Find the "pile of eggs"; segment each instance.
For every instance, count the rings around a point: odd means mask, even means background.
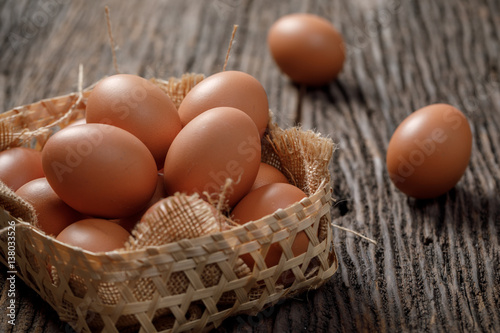
[[[223,191],[228,179],[232,180],[230,190],[224,197],[234,220],[239,223],[256,220],[299,201],[306,196],[303,191],[289,183],[287,178],[277,169],[261,162],[261,141],[269,121],[269,108],[267,95],[263,87],[254,77],[239,71],[225,71],[210,76],[195,86],[185,97],[178,109],[161,89],[146,79],[134,75],[120,74],[108,77],[99,82],[88,97],[85,124],[69,126],[56,133],[48,140],[41,153],[27,148],[14,148],[0,153],[0,179],[35,207],[41,229],[62,241],[92,251],[109,251],[123,246],[135,225],[163,199],[176,193],[198,194],[209,202]],[[454,186],[464,173],[469,161],[472,143],[471,131],[466,118],[459,110],[447,104],[435,104],[414,112],[396,130],[387,148],[387,168],[391,180],[403,193],[418,198],[432,198],[444,194]],[[291,14],[280,19],[269,29],[268,44],[271,54],[282,72],[295,82],[308,85],[323,85],[336,78],[344,63],[345,49],[341,36],[327,20],[308,14]],[[292,248],[296,255],[306,251],[308,240],[304,233],[298,233]],[[277,245],[268,252],[266,264],[275,265],[282,252]],[[251,266],[253,259],[248,256],[243,259]]]
[[[84,123],[70,125],[58,131],[48,139],[41,153],[27,148],[14,148],[0,153],[0,162],[10,154],[17,164],[22,160],[12,154],[19,154],[31,159],[24,169],[12,168],[10,175],[1,175],[1,179],[36,209],[40,228],[63,242],[95,252],[108,251],[123,247],[135,225],[160,205],[162,200],[177,193],[197,194],[208,202],[218,201],[221,193],[233,220],[238,223],[253,221],[286,207],[306,197],[302,190],[289,183],[287,178],[275,167],[261,162],[261,141],[269,121],[269,109],[267,95],[260,82],[247,73],[236,71],[224,71],[208,77],[196,85],[186,96],[177,110],[167,94],[150,81],[135,75],[119,74],[105,78],[97,84],[88,97]],[[268,265],[276,264],[282,251],[278,248],[269,252]],[[297,237],[297,254],[307,250],[307,237]],[[254,260],[248,255],[245,260],[252,265]]]

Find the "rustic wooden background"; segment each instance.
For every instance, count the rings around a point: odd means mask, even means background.
[[[334,230],[335,247],[341,267],[326,285],[273,307],[254,317],[242,316],[226,320],[218,332],[344,332],[361,331],[500,332],[500,126],[500,2],[496,0],[376,0],[270,1],[266,0],[148,1],[140,2],[109,0],[120,72],[165,78],[188,72],[211,74],[222,69],[233,24],[239,25],[227,68],[248,72],[262,82],[268,94],[271,107],[280,126],[292,126],[297,119],[305,129],[312,128],[333,138],[338,145],[331,167],[334,181],[334,194],[339,201],[332,213],[336,224],[355,230],[378,241],[377,246],[344,231]],[[0,110],[75,91],[77,86],[78,63],[84,65],[84,84],[89,85],[105,75],[114,73],[104,17],[104,4],[96,1],[28,0],[0,0]],[[396,126],[415,109],[436,102],[452,103],[467,115],[473,132],[473,148],[469,168],[454,190],[435,200],[412,200],[398,192],[391,183],[385,168],[386,146]],[[266,43],[267,28],[279,17],[290,12],[310,12],[326,17],[342,32],[347,46],[347,61],[339,78],[327,86],[302,91],[282,76],[270,56]],[[6,325],[6,316],[0,313],[0,332],[72,332],[34,292],[17,281],[17,326]],[[7,305],[6,287],[0,297],[0,309]],[[0,269],[0,285],[5,286],[5,269]]]

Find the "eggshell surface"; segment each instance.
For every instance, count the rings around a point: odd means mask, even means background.
[[[47,142],[42,152],[42,163],[48,182],[60,198],[71,207],[78,211],[87,215],[99,217],[114,218],[129,216],[143,209],[151,198],[155,190],[157,181],[157,170],[155,160],[145,145],[137,138],[129,132],[114,126],[102,124],[86,124],[66,128],[54,134]]]
[[[16,194],[32,205],[36,212],[39,228],[46,233],[53,236],[57,236],[65,227],[74,222],[85,218],[82,214],[70,207],[60,199],[50,186],[46,178],[42,177],[31,181],[25,184],[16,191]]]
[[[273,213],[280,208],[284,209],[301,200],[306,197],[306,194],[298,188],[290,184],[280,183],[274,183],[260,187],[246,195],[234,208],[232,212],[232,218],[236,223],[243,224],[250,221],[255,221]],[[276,242],[271,244],[265,258],[266,267],[277,265],[283,252],[280,244]],[[309,242],[307,236],[303,230],[297,234],[292,246],[292,251],[295,256],[299,255],[307,251]],[[249,253],[241,256],[244,262],[251,268],[255,261]]]
[[[293,81],[309,85],[323,85],[336,78],[343,66],[345,58],[345,48],[342,37],[328,20],[312,14],[297,13],[284,16],[275,22],[269,29],[267,42],[272,56],[280,69]]]
[[[169,195],[179,192],[189,194],[198,193],[202,198],[206,198],[205,191],[210,195],[218,195],[228,178],[233,180],[231,190],[228,194],[228,203],[231,207],[248,192],[255,180],[259,167],[261,156],[261,146],[259,133],[252,119],[246,114],[238,109],[226,107],[221,107],[205,111],[186,125],[177,136],[170,148],[165,161],[164,174],[166,189]]]
[[[217,107],[231,107],[236,108],[244,112],[251,117],[258,129],[261,136],[262,136],[269,122],[269,108],[267,95],[265,90],[261,83],[252,76],[246,73],[238,71],[224,71],[212,75],[206,78],[191,89],[180,105],[178,110],[182,125],[184,126],[197,116],[210,109]]]
[[[171,143],[181,128],[180,120],[175,106],[167,94],[151,82],[139,76],[126,74],[118,74],[106,78],[99,82],[89,95],[86,110],[86,117],[87,123],[104,123],[119,127],[135,135],[146,145],[153,155],[158,166],[162,166],[167,152]]]
[[[391,180],[398,189],[409,196],[422,199],[429,198],[434,198],[445,193],[455,186],[465,172],[470,159],[472,144],[472,134],[468,121],[463,113],[451,105],[445,104],[434,104],[422,108],[412,113],[398,126],[389,143],[387,150],[387,169]]]
[[[117,224],[104,219],[99,219],[91,218],[78,221],[65,228],[56,238],[58,240],[66,244],[84,249],[85,250],[93,252],[107,252],[122,248],[131,235],[123,228]]]
[[[276,168],[266,163],[260,163],[259,170],[254,183],[250,191],[252,191],[262,186],[273,183],[288,183],[288,180],[285,175]]]
[[[30,148],[20,147],[12,148],[0,152],[0,180],[6,184],[10,188],[15,191],[21,187],[21,186],[30,181],[37,178],[44,177],[44,174],[42,166],[41,152]]]

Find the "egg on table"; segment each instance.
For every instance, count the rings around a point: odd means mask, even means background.
[[[269,29],[267,42],[272,56],[279,68],[294,82],[315,86],[325,84],[336,78],[343,67],[345,56],[345,46],[341,35],[329,21],[316,15],[304,13],[296,13],[282,16]]]
[[[470,159],[472,144],[472,133],[467,119],[463,113],[451,105],[445,104],[432,104],[416,111],[409,115],[397,128],[392,136],[387,149],[386,163],[388,172],[391,180],[398,189],[409,196],[421,199],[437,197],[449,191],[460,180],[466,169]]]

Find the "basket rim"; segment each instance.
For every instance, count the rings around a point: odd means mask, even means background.
[[[60,99],[74,97],[78,96],[81,92],[75,91],[63,94],[44,98],[31,103],[24,104],[16,106],[4,111],[0,111],[0,122],[7,120],[8,117],[18,113],[23,110],[33,105],[51,101],[56,99]],[[85,95],[86,94],[91,92],[92,90],[99,82],[108,77],[117,74],[112,74],[108,75],[105,75],[99,79],[82,89],[81,93]],[[142,77],[149,81],[154,80],[158,82],[166,84],[171,79],[178,80],[182,79],[179,77],[172,76],[166,79],[156,77],[146,78]],[[193,73],[186,73],[189,74],[203,75],[205,74]],[[127,74],[126,72],[121,74]]]
[[[10,214],[10,212],[3,207],[0,208],[12,218],[19,226],[23,226],[35,233],[46,240],[49,240],[64,248],[80,255],[82,254],[90,260],[111,259],[116,260],[119,256],[123,259],[136,259],[141,257],[145,254],[153,252],[162,253],[175,253],[182,249],[184,251],[190,248],[197,248],[214,243],[214,239],[220,241],[226,241],[228,248],[240,247],[241,243],[231,244],[228,240],[237,238],[236,234],[248,233],[254,230],[261,230],[269,226],[270,222],[276,222],[280,230],[272,230],[272,235],[280,231],[287,231],[289,228],[278,223],[283,220],[276,215],[282,213],[288,215],[307,208],[311,206],[329,192],[331,192],[331,183],[324,178],[315,193],[291,205],[284,209],[280,209],[255,221],[250,221],[227,230],[213,233],[189,239],[184,239],[160,245],[149,245],[139,249],[130,250],[120,249],[104,252],[93,252],[57,240],[55,236],[48,235],[34,225]],[[188,247],[180,245],[179,243],[192,245]],[[255,241],[254,238],[248,241]],[[217,250],[225,250],[220,248]],[[171,251],[176,249],[178,251]]]

